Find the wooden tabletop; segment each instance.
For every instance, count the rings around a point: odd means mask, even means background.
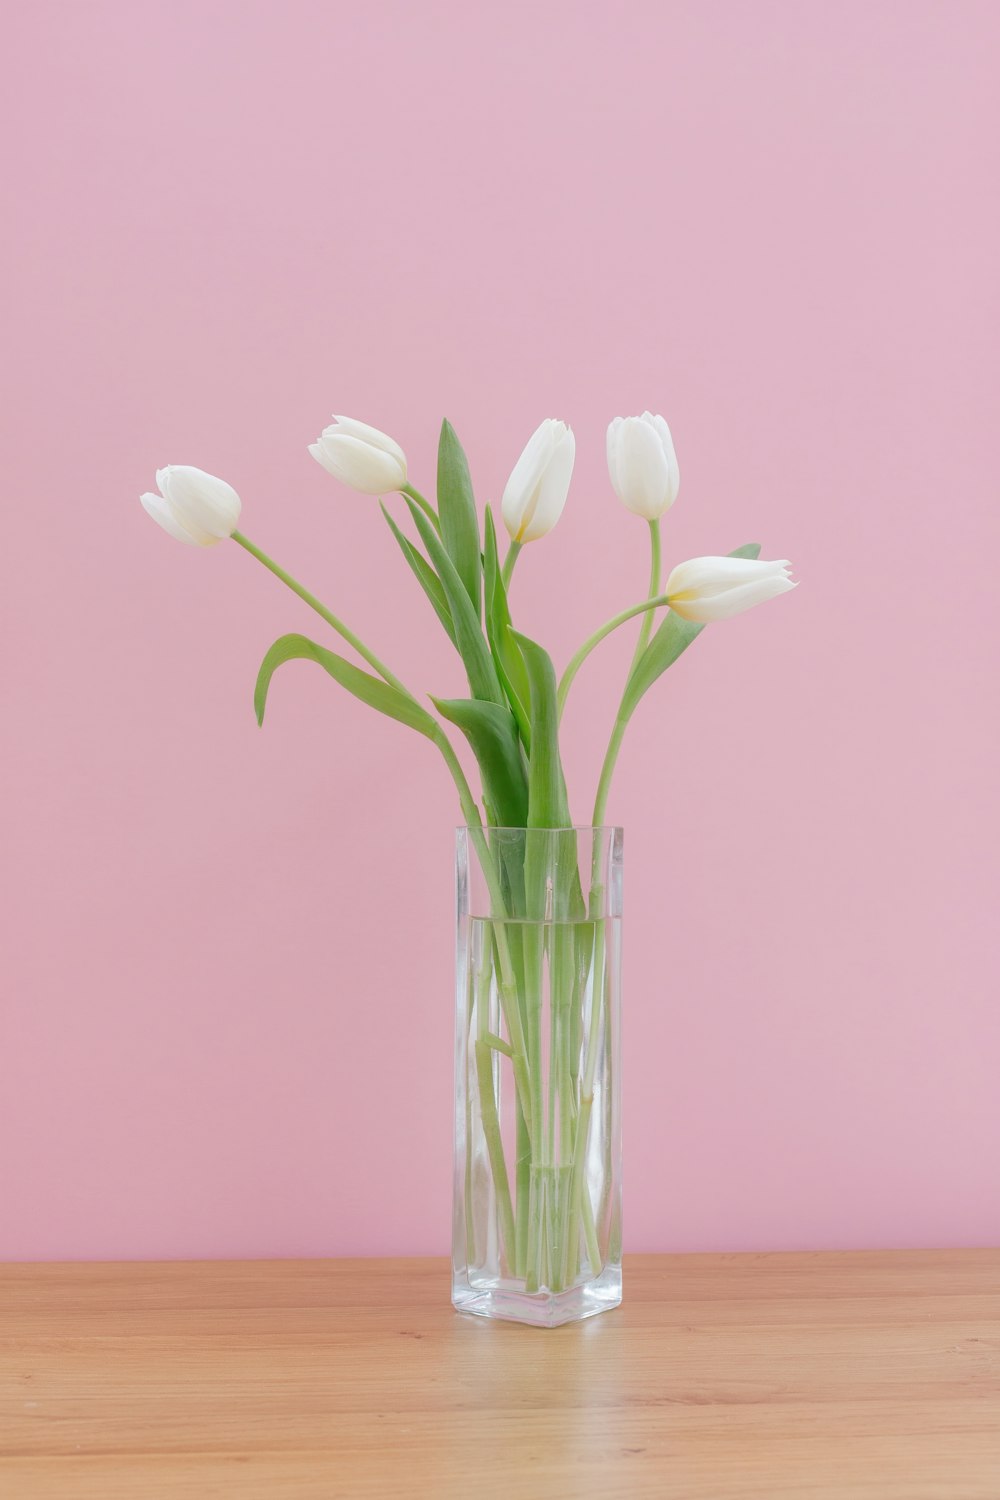
[[[541,1330],[459,1316],[449,1306],[446,1266],[437,1260],[0,1265],[0,1495],[15,1500],[229,1500],[425,1497],[433,1500],[542,1500],[546,1497],[625,1497],[634,1500],[997,1500],[1000,1495],[1000,1251],[656,1256],[628,1258],[623,1307],[580,1324]]]

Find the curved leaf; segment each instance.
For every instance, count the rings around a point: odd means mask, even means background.
[[[513,633],[524,659],[530,686],[532,751],[529,762],[529,804],[526,835],[523,880],[525,912],[534,919],[550,917],[556,920],[581,920],[586,910],[580,882],[577,835],[572,826],[565,781],[559,751],[556,677],[552,662],[542,647],[527,637]],[[539,956],[536,952],[529,962],[536,963]],[[525,937],[527,963],[528,945]]]
[[[391,686],[302,635],[288,634],[275,641],[263,658],[255,686],[254,705],[259,725],[263,723],[267,695],[272,676],[279,666],[290,660],[304,659],[314,661],[351,693],[367,705],[431,738],[438,734],[438,726],[432,716],[415,701]]]
[[[472,696],[478,700],[504,705],[505,699],[481,625],[478,613],[474,608],[456,569],[443,544],[425,515],[409,497],[404,496],[429,558],[441,582],[450,609],[455,632],[456,644],[464,663]]]
[[[530,753],[530,686],[524,662],[512,632],[510,612],[498,556],[495,528],[491,510],[487,504],[485,516],[484,568],[486,633],[497,673],[516,720],[525,747]]]
[[[406,560],[432,605],[453,644],[456,640],[450,608],[441,582],[431,565],[398,527],[384,503],[380,502],[382,512]]]
[[[478,619],[480,611],[481,558],[478,520],[470,474],[465,453],[450,422],[446,418],[442,424],[438,453],[437,491],[442,541],[469,596]]]
[[[686,621],[672,611],[668,611],[630,675],[623,698],[622,711],[629,718],[642,696],[667,668],[671,666],[702,630],[704,625]],[[760,552],[760,544],[750,543],[736,549],[727,555],[734,557],[756,559]]]
[[[516,724],[509,710],[497,704],[466,699],[444,700],[431,698],[441,714],[460,729],[469,741],[481,771],[484,794],[493,811],[496,823],[502,827],[525,827],[528,809],[528,782]]]
[[[530,695],[531,754],[529,764],[529,807],[527,828],[567,828],[571,822],[565,783],[558,746],[558,718],[556,676],[551,660],[543,648],[526,636],[511,632],[520,649],[528,676]]]

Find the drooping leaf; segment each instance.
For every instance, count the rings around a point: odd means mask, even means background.
[[[531,739],[530,722],[530,687],[524,661],[512,631],[509,607],[498,556],[495,528],[491,510],[487,505],[485,514],[484,565],[486,631],[497,674],[516,719],[523,743],[530,754]]]
[[[503,705],[505,700],[488,645],[482,631],[478,612],[474,608],[456,569],[443,544],[426,517],[409,497],[405,497],[428,556],[442,585],[450,610],[454,628],[456,644],[464,663],[471,693],[474,698]]]
[[[513,632],[515,641],[520,649],[528,676],[530,695],[531,752],[529,764],[529,795],[528,828],[564,828],[570,825],[568,802],[558,743],[558,721],[556,676],[551,659],[542,647],[526,636]]]
[[[700,633],[705,625],[687,621],[672,611],[668,611],[629,678],[622,705],[624,717],[630,717],[640,699],[654,682],[666,671]],[[751,543],[736,549],[728,555],[732,557],[756,559],[760,552],[760,544]]]
[[[431,738],[435,738],[438,728],[433,717],[405,694],[302,635],[289,633],[275,641],[263,658],[258,674],[254,695],[254,705],[259,725],[263,723],[267,695],[272,676],[279,666],[291,660],[304,659],[314,661],[351,693],[367,705]]]
[[[450,608],[441,582],[431,565],[398,527],[384,503],[380,502],[382,512],[407,562],[423,589],[454,645],[456,638]]]
[[[478,619],[480,612],[481,582],[481,557],[478,520],[470,474],[465,453],[450,422],[446,418],[442,424],[438,454],[437,491],[442,540],[469,597]]]
[[[484,793],[497,825],[503,827],[523,827],[526,823],[528,808],[528,781],[516,724],[508,708],[497,704],[467,699],[441,700],[434,698],[433,702],[443,716],[458,727],[468,739],[480,768]]]

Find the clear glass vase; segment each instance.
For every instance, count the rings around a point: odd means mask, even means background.
[[[457,987],[453,1303],[461,1311],[549,1327],[605,1311],[621,1302],[620,993],[622,829],[607,827],[554,829],[459,829],[457,841]]]

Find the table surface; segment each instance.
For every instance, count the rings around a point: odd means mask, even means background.
[[[997,1500],[1000,1495],[1000,1251],[651,1256],[627,1258],[623,1307],[579,1324],[546,1331],[456,1315],[449,1306],[446,1264],[439,1260],[391,1260],[0,1265],[0,1494],[13,1500],[186,1500],[420,1496],[430,1500],[601,1497],[660,1500]]]

